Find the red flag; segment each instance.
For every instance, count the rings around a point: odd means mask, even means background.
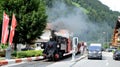
[[[8,37],[9,29],[8,31],[9,18],[8,16],[4,11],[3,15],[3,19],[2,30],[1,43],[6,44],[6,42]]]
[[[15,28],[17,24],[17,23],[14,13],[12,17],[12,22],[11,27],[9,40],[9,45],[12,45],[12,43],[15,31]]]

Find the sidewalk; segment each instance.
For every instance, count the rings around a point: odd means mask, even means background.
[[[73,61],[65,61],[57,62],[46,67],[57,67],[55,66],[60,67],[78,67],[80,66],[76,63],[78,62],[82,59],[86,57],[87,55],[88,54],[83,54],[85,55],[81,56]]]
[[[0,60],[0,66],[11,64],[23,62],[28,62],[36,60],[44,59],[44,57],[43,56],[40,56],[36,57],[32,57],[24,58],[14,59],[10,59]],[[4,59],[4,58],[3,57],[3,59]]]

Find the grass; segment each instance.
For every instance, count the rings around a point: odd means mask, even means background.
[[[5,60],[5,58],[4,57],[0,57],[0,60]]]

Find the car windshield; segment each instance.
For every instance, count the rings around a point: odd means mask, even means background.
[[[100,51],[101,49],[101,47],[97,46],[89,46],[89,48],[87,48],[91,51],[95,51],[93,50]]]

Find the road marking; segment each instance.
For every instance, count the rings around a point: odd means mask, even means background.
[[[107,59],[106,62],[106,66],[110,65],[109,64]]]

